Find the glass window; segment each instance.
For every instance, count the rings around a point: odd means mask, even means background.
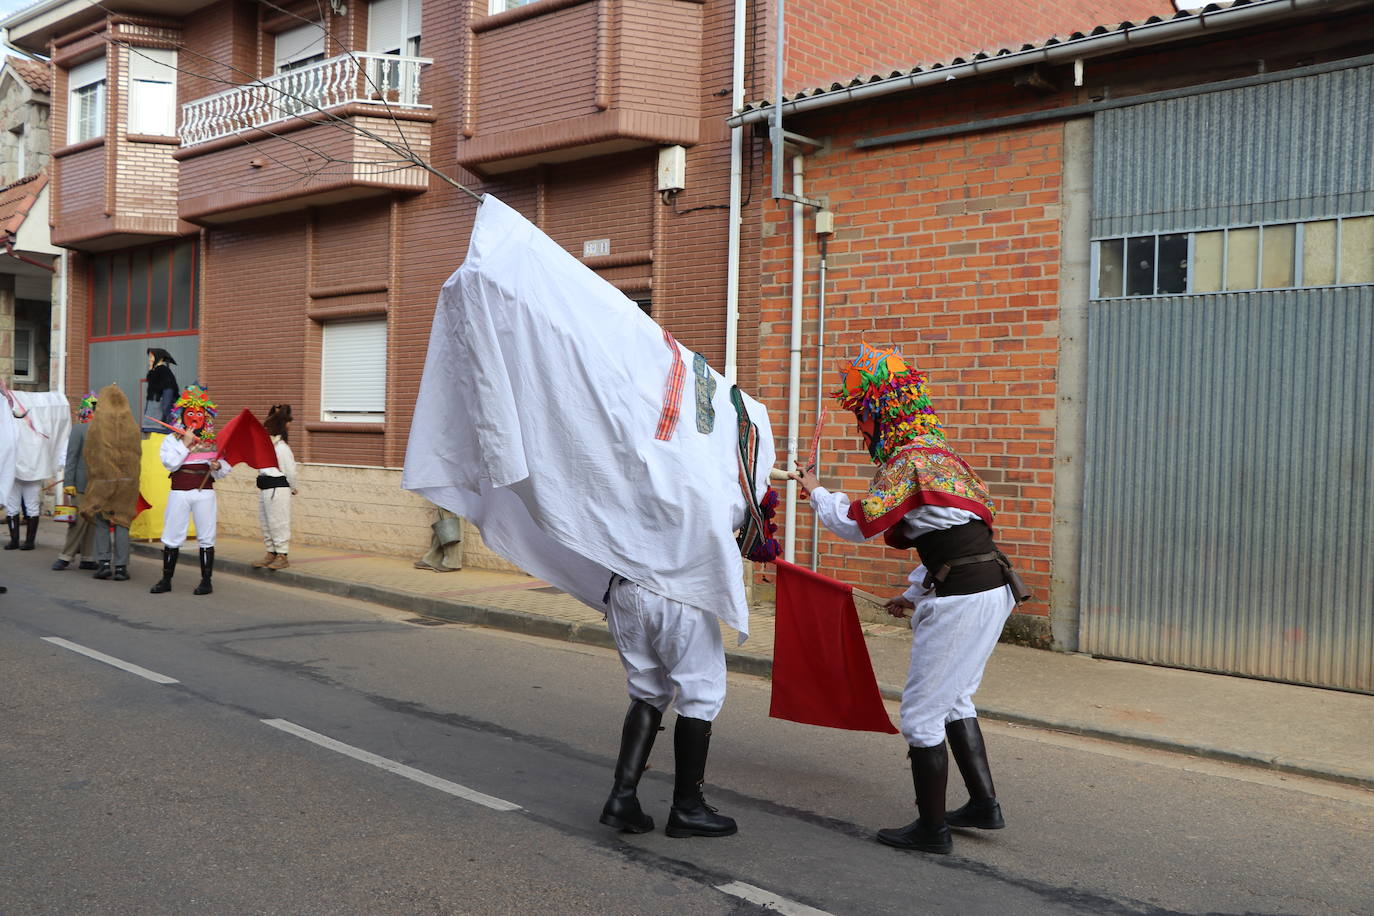
[[[1099,298],[1115,298],[1123,295],[1124,259],[1124,239],[1119,239],[1103,240],[1098,247],[1098,271],[1097,282]]]
[[[275,72],[279,73],[303,67],[326,58],[326,43],[327,37],[325,27],[320,23],[312,22],[277,33],[275,37]]]
[[[1259,249],[1259,228],[1231,229],[1227,234],[1226,290],[1252,290],[1256,288],[1258,273]]]
[[[1126,296],[1149,296],[1154,294],[1156,241],[1154,236],[1129,238],[1126,243]]]
[[[1341,220],[1340,229],[1341,240],[1340,259],[1340,282],[1346,284],[1374,282],[1374,216]]]
[[[129,333],[136,334],[146,333],[148,329],[149,291],[149,249],[136,249],[130,253]]]
[[[68,70],[68,143],[78,143],[104,135],[105,86],[106,82],[106,62],[103,56],[78,65]]]
[[[1309,287],[1334,285],[1336,281],[1337,222],[1333,220],[1308,222],[1303,225],[1303,273],[1302,284]]]
[[[15,325],[13,340],[13,378],[17,381],[26,381],[33,380],[35,374],[34,341],[34,331],[32,327],[23,325]]]
[[[93,262],[91,271],[92,293],[91,299],[92,337],[104,337],[109,335],[109,312],[110,274],[111,265],[109,257],[96,257]]]
[[[188,330],[194,328],[195,266],[195,242],[181,242],[173,249],[172,260],[171,331]]]
[[[1225,248],[1225,231],[1219,231],[1195,233],[1194,244],[1192,279],[1192,291],[1197,293],[1217,292],[1223,290],[1223,272]]]
[[[176,52],[171,50],[134,47],[128,48],[130,75],[129,127],[131,133],[174,137],[176,133]]]
[[[387,352],[386,343],[386,320],[326,323],[323,327],[321,391],[322,419],[347,422],[383,422],[385,417],[386,373]]]
[[[538,1],[536,0],[490,0],[489,12],[493,14],[523,6]]]
[[[157,246],[151,250],[149,266],[149,302],[148,331],[154,333],[170,331],[171,304],[170,299],[172,247],[167,246]]]
[[[111,291],[109,313],[109,334],[114,337],[128,334],[129,272],[129,259],[127,253],[121,253],[113,256],[111,275]]]
[[[1295,256],[1296,224],[1266,226],[1262,230],[1262,273],[1260,281],[1260,288],[1268,289],[1292,287],[1294,284],[1295,272],[1294,260]]]
[[[1176,294],[1188,292],[1188,249],[1189,235],[1185,233],[1178,233],[1159,236],[1157,276],[1157,294]]]

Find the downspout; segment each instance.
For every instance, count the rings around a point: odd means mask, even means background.
[[[60,268],[57,273],[58,291],[58,324],[59,328],[57,354],[57,391],[65,396],[67,352],[68,320],[68,252],[64,249],[59,256]]]
[[[739,279],[742,214],[742,169],[744,126],[738,125],[731,128],[728,226],[727,247],[726,334],[724,375],[728,384],[733,385],[737,383],[739,304]],[[747,0],[735,0],[732,70],[732,116],[738,115],[744,104],[744,55]]]
[[[784,468],[790,471],[797,466],[800,395],[803,287],[803,234],[806,205],[794,200],[792,204],[792,254],[791,327],[789,367],[787,429],[787,456]],[[784,541],[784,559],[789,562],[795,562],[798,483],[795,479],[788,479],[786,491],[786,525]],[[801,199],[803,191],[803,155],[797,154],[792,157],[792,194]]]
[[[827,264],[827,236],[818,231],[819,256],[818,279],[818,313],[816,350],[817,362],[815,385],[816,385],[815,423],[820,424],[824,411],[825,394],[823,381],[824,370]],[[820,527],[818,515],[814,510],[811,514],[811,559],[810,568],[814,570],[818,567]]]

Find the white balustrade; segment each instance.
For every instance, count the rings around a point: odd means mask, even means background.
[[[333,107],[356,102],[408,109],[429,108],[419,103],[421,67],[433,62],[429,59],[367,52],[357,52],[316,62],[183,104],[180,132],[181,146],[187,147],[300,116],[308,116]]]

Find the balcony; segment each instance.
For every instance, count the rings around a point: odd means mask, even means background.
[[[182,108],[181,147],[174,156],[180,163],[179,214],[182,219],[203,225],[221,224],[371,196],[427,190],[429,174],[408,157],[429,161],[432,111],[421,102],[420,75],[428,59],[358,52],[338,56],[186,103]]]
[[[470,77],[466,84],[458,162],[478,174],[492,174],[654,145],[691,145],[699,141],[703,5],[699,0],[546,0],[471,20],[468,54]]]

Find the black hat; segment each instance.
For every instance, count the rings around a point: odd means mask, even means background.
[[[162,348],[148,348],[148,352],[154,356],[155,362],[165,362],[171,365],[176,365],[176,361],[168,351]]]

